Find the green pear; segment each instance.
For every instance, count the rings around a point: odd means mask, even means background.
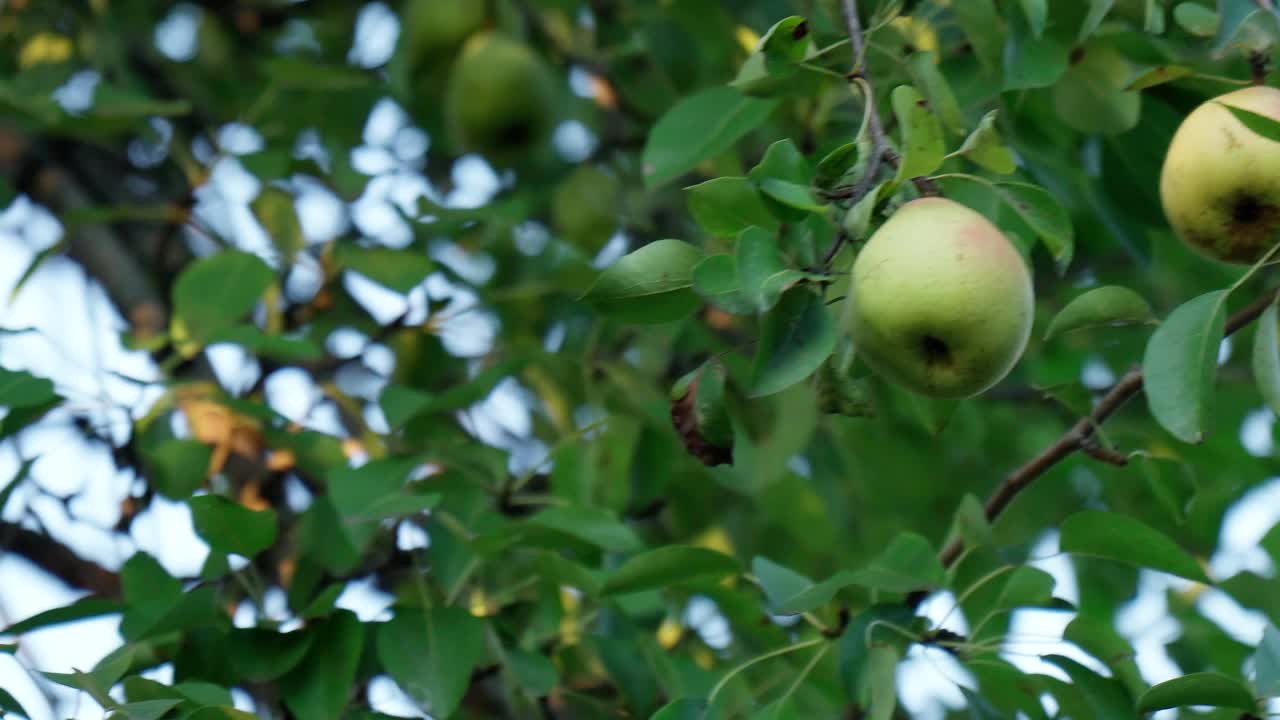
[[[565,239],[590,254],[598,253],[618,228],[619,197],[621,192],[620,182],[613,174],[591,164],[584,164],[575,169],[557,188],[552,198],[551,215],[554,226]]]
[[[480,30],[487,20],[487,3],[483,0],[410,0],[403,13],[403,40],[412,51],[412,55],[419,59],[439,54],[453,54],[469,36]]]
[[[1179,238],[1204,255],[1227,262],[1254,263],[1280,241],[1280,144],[1245,127],[1223,104],[1280,120],[1280,88],[1252,86],[1222,95],[1199,105],[1183,120],[1172,139],[1160,176],[1160,195],[1166,217]]]
[[[556,91],[551,73],[532,49],[514,39],[492,32],[484,32],[468,40],[451,71],[445,98],[445,116],[451,134],[462,150],[478,152],[497,162],[509,162],[541,145],[548,137],[555,121]]]
[[[1032,329],[1034,302],[1031,273],[1017,250],[1001,232],[981,214],[954,201],[933,197],[910,201],[893,214],[871,237],[853,264],[848,319],[856,352],[879,375],[921,395],[943,398],[963,398],[982,393],[1007,375],[1024,351]]]

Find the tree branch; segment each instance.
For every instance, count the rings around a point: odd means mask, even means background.
[[[1071,454],[1084,449],[1102,423],[1119,409],[1143,388],[1143,376],[1140,368],[1135,367],[1127,372],[1103,397],[1090,414],[1081,419],[1052,445],[1006,477],[985,503],[985,514],[988,520],[993,522],[1002,514],[1017,495],[1035,480]],[[1224,339],[1257,319],[1277,298],[1279,291],[1272,289],[1228,318],[1224,326]],[[964,549],[963,539],[956,538],[946,546],[939,556],[944,567],[949,567],[957,561]]]
[[[73,587],[89,591],[97,595],[118,599],[122,594],[121,583],[118,575],[89,560],[82,558],[68,547],[48,535],[12,523],[0,522],[0,550],[24,558],[44,571]]]

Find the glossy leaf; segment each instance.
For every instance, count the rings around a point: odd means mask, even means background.
[[[1045,332],[1045,340],[1070,332],[1096,326],[1111,326],[1150,323],[1154,321],[1154,316],[1148,302],[1134,291],[1120,286],[1106,286],[1093,289],[1073,299],[1053,318]]]
[[[1068,517],[1061,525],[1060,547],[1063,551],[1106,558],[1133,565],[1158,570],[1203,583],[1210,582],[1199,563],[1167,536],[1129,516],[1118,513],[1093,510],[1085,510]]]
[[[796,287],[784,293],[778,304],[764,319],[759,345],[752,373],[751,395],[757,397],[776,393],[809,377],[824,363],[834,350],[838,339],[836,325],[821,295],[806,287]]]
[[[1141,713],[1174,707],[1195,706],[1225,707],[1251,711],[1256,708],[1251,690],[1239,680],[1215,672],[1202,672],[1187,675],[1160,683],[1150,688],[1138,699],[1137,708]]]
[[[277,532],[277,515],[273,509],[252,510],[226,498],[214,495],[202,495],[188,499],[196,532],[216,551],[236,554],[251,558],[274,544]]]
[[[701,251],[686,242],[668,239],[655,241],[621,258],[602,273],[582,298],[602,313],[626,322],[644,324],[668,322],[679,319],[693,312],[699,302],[693,291],[693,269],[703,257]]]
[[[672,586],[696,580],[718,579],[739,572],[739,566],[732,557],[710,549],[681,545],[669,545],[642,553],[631,558],[610,574],[603,587],[605,595],[617,595]]]
[[[778,227],[778,221],[769,211],[761,199],[755,184],[745,177],[720,177],[686,188],[689,211],[700,225],[710,233],[725,237],[733,237],[749,227],[756,226],[772,230]]]
[[[643,172],[646,187],[655,188],[683,174],[705,159],[726,151],[744,135],[763,122],[774,109],[776,101],[750,98],[727,86],[717,86],[688,96],[667,111],[651,129],[642,154]],[[706,118],[715,118],[709,124]]]
[[[1228,290],[1208,292],[1185,303],[1174,310],[1148,341],[1143,361],[1144,389],[1152,415],[1169,432],[1184,442],[1200,442],[1204,437],[1210,417],[1218,351],[1225,321],[1225,302]]]
[[[444,717],[452,715],[460,704],[469,684],[471,673],[481,660],[484,652],[484,623],[460,608],[437,607],[429,609],[403,608],[388,622],[379,626],[376,635],[377,656],[382,665],[405,691],[424,706],[432,715]]]

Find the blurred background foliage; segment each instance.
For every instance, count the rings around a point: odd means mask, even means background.
[[[1278,617],[1274,525],[1274,418],[1254,384],[1247,329],[1222,345],[1209,435],[1194,446],[1165,433],[1136,399],[1108,422],[1099,442],[1128,458],[1122,468],[1078,452],[1044,474],[990,527],[976,500],[1059,437],[1141,357],[1156,321],[1044,336],[1051,318],[1087,289],[1121,284],[1148,301],[1156,318],[1245,272],[1199,258],[1174,239],[1161,213],[1156,183],[1171,134],[1193,106],[1267,72],[1280,26],[1268,1],[863,0],[866,77],[892,141],[936,126],[949,157],[933,173],[973,173],[986,183],[942,178],[940,191],[985,213],[1013,239],[1035,270],[1037,320],[1031,346],[1012,376],[984,396],[951,405],[921,400],[867,375],[841,346],[775,392],[691,409],[672,388],[710,358],[730,387],[747,383],[775,313],[740,304],[747,285],[709,294],[686,277],[664,296],[612,299],[587,292],[630,251],[732,256],[755,227],[796,288],[823,287],[834,319],[857,241],[845,242],[848,188],[868,159],[856,142],[866,106],[845,75],[854,65],[841,6],[830,0],[536,0],[282,1],[9,0],[0,4],[0,262],[7,303],[0,317],[0,441],[3,452],[0,607],[37,591],[31,573],[49,575],[75,592],[32,613],[0,618],[0,660],[12,660],[0,711],[35,717],[554,718],[1137,717],[1152,684],[1203,672],[1175,705],[1223,706],[1182,716],[1234,718],[1280,688],[1280,636],[1266,626]],[[1144,525],[1099,553],[1059,554],[1059,527],[1071,516],[1077,549],[1119,526],[1083,510],[1114,512]],[[73,633],[41,646],[40,637],[92,617],[110,622],[117,642],[78,662]],[[1047,226],[1002,200],[994,181],[1041,186]],[[918,189],[904,181],[866,208],[871,228]],[[898,113],[893,89],[909,84],[927,101],[924,119]],[[957,535],[973,549],[945,573],[933,554]],[[1265,270],[1230,300],[1234,310],[1266,286]]]

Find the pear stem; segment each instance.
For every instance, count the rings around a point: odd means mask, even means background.
[[[989,521],[994,521],[1004,512],[1016,496],[1036,479],[1076,451],[1090,451],[1092,437],[1103,422],[1122,407],[1127,401],[1140,392],[1143,386],[1143,374],[1140,367],[1133,367],[1101,399],[1090,414],[1082,418],[1052,445],[1007,476],[985,503],[985,515]],[[1280,289],[1272,289],[1225,320],[1224,337],[1228,337],[1254,321],[1271,305],[1277,301]],[[955,538],[940,553],[939,558],[944,567],[952,567],[964,551],[963,539]]]

